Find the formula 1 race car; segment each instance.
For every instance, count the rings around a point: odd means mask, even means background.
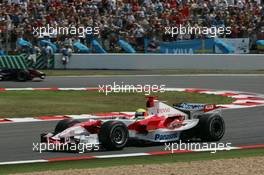
[[[41,143],[64,144],[71,144],[88,143],[101,146],[99,147],[108,150],[116,150],[123,149],[130,140],[135,141],[135,140],[155,143],[170,142],[182,140],[198,139],[198,140],[206,142],[219,141],[223,136],[225,132],[225,124],[221,114],[221,110],[214,105],[196,104],[185,103],[177,104],[172,107],[156,99],[156,97],[149,96],[147,102],[147,110],[140,115],[137,113],[130,113],[130,115],[124,113],[120,113],[106,116],[95,116],[91,115],[89,119],[83,122],[71,119],[68,119],[59,121],[55,128],[54,132],[41,134]]]
[[[26,81],[33,80],[35,78],[45,79],[46,76],[45,73],[42,72],[34,69],[0,69],[0,80],[11,80],[22,81]]]

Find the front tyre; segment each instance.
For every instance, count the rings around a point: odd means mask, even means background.
[[[103,123],[101,127],[101,129],[99,133],[99,140],[103,147],[108,150],[120,150],[124,148],[128,140],[128,134],[129,136],[128,130],[125,124],[121,122],[117,121],[108,121],[104,123]]]
[[[224,136],[225,130],[225,123],[222,117],[218,115],[205,115],[207,116],[202,116],[200,119],[198,126],[200,133],[200,137],[202,141],[210,141],[208,142],[218,141]]]

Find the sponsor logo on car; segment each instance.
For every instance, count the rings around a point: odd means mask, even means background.
[[[159,108],[161,109],[157,109],[157,113],[165,113],[170,112],[170,108]]]
[[[176,133],[172,134],[155,134],[155,140],[161,140],[159,141],[166,140],[173,140],[177,138],[178,136],[178,134]]]
[[[182,103],[175,106],[182,109],[186,109],[189,110],[187,109],[194,110],[198,110],[203,109],[205,105],[203,104],[194,104]]]

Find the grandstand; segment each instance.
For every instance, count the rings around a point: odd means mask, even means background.
[[[174,53],[187,53],[177,42],[180,40],[189,45],[194,45],[199,40],[203,40],[210,39],[207,33],[192,33],[178,34],[173,36],[166,34],[164,27],[194,26],[197,27],[230,27],[230,33],[221,33],[216,36],[220,38],[227,38],[228,42],[242,44],[246,41],[248,49],[243,48],[242,53],[247,53],[260,47],[256,47],[256,40],[264,40],[264,12],[263,1],[245,0],[213,0],[209,1],[205,0],[93,0],[30,0],[0,0],[0,53],[24,52],[29,54],[33,52],[31,48],[35,46],[42,48],[48,45],[51,46],[54,52],[59,52],[66,46],[71,46],[74,52],[85,53],[95,52],[98,53],[120,53],[125,52],[132,53],[153,52],[158,53],[162,50],[168,50],[168,42]],[[192,53],[214,53],[215,49],[206,47],[205,41],[201,41],[198,48]],[[76,32],[70,31],[66,32],[57,31],[58,27],[65,28],[75,28]],[[40,30],[35,30],[42,28],[48,29],[40,35]],[[39,42],[43,39],[47,41],[44,45]],[[22,39],[24,44],[17,42]],[[228,40],[229,39],[239,39],[243,40]],[[84,35],[84,29],[86,29],[86,33]]]

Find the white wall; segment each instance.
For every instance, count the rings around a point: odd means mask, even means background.
[[[176,55],[160,54],[156,55],[150,54],[73,54],[67,66],[67,69],[230,69],[237,70],[241,69],[248,70],[255,70],[264,69],[264,54],[244,55],[229,55],[209,54],[197,55],[199,54],[191,55]],[[61,54],[57,54],[55,57],[55,69],[63,69],[64,67],[61,63]]]

